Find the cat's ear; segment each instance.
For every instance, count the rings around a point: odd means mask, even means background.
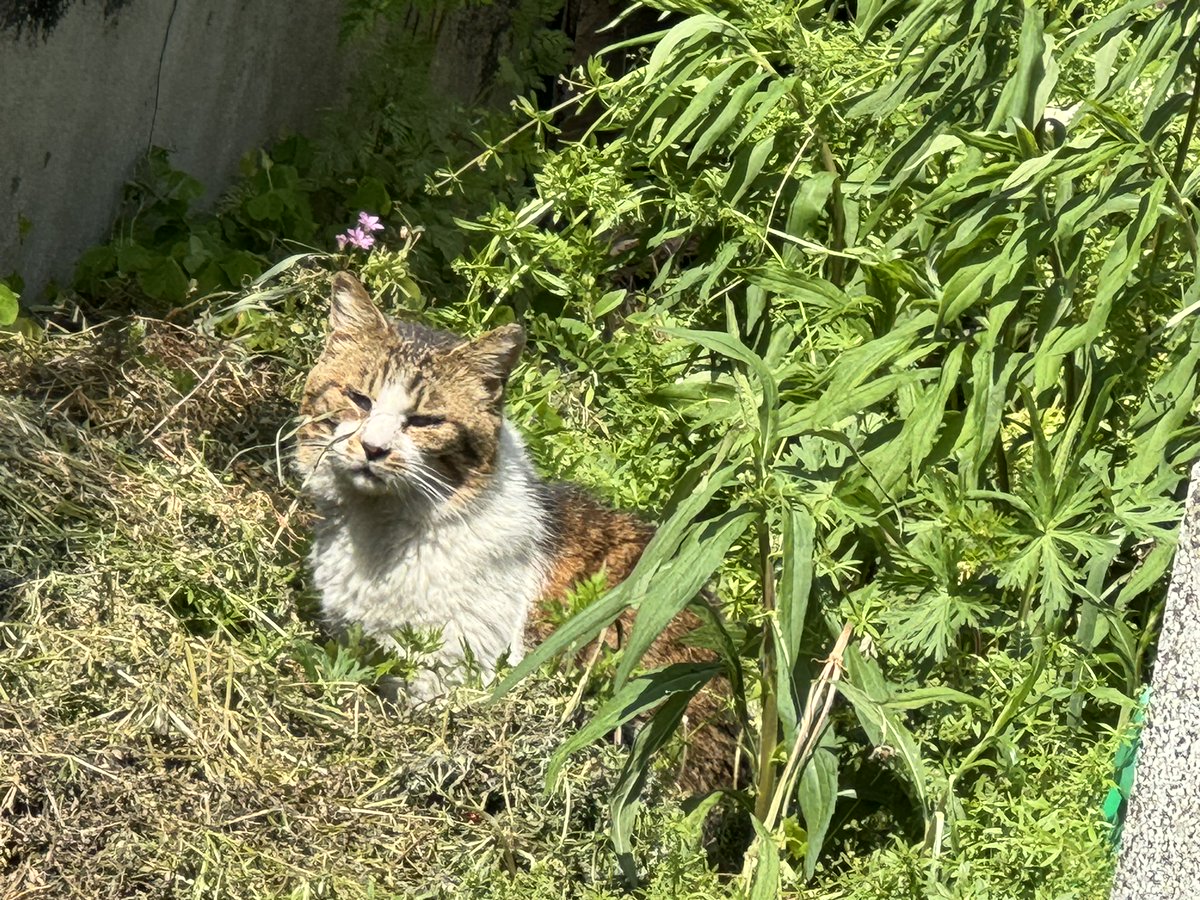
[[[387,330],[387,320],[376,306],[359,280],[347,272],[340,272],[334,275],[332,282],[330,323],[333,332],[357,332],[379,330]]]
[[[519,324],[509,324],[490,331],[468,343],[456,348],[454,354],[468,364],[473,371],[482,376],[496,400],[501,397],[511,372],[516,366],[525,344],[525,332]]]

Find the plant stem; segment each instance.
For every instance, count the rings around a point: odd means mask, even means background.
[[[826,660],[822,672],[809,689],[802,720],[797,728],[792,750],[785,765],[780,781],[763,824],[769,832],[777,826],[787,806],[787,800],[806,763],[812,755],[825,728],[836,694],[836,685],[842,674],[844,655],[853,631],[852,624],[846,623]]]
[[[762,705],[756,790],[755,815],[760,821],[764,821],[770,807],[774,790],[776,773],[773,759],[778,739],[778,698],[775,690],[777,662],[772,628],[775,609],[775,587],[773,566],[771,562],[769,532],[764,518],[758,524],[759,563],[763,594],[763,606],[766,617],[763,627],[761,659],[762,687]]]
[[[827,142],[821,137],[820,148],[823,167],[835,177],[829,199],[829,206],[832,228],[832,244],[834,250],[840,251],[845,249],[846,220],[842,204],[843,199],[840,183],[841,174],[836,161]],[[844,261],[837,257],[831,257],[829,261],[830,281],[840,287],[844,286],[846,267]]]
[[[1181,183],[1183,171],[1191,141],[1194,135],[1197,118],[1200,113],[1200,71],[1193,72],[1193,86],[1184,128],[1177,151],[1172,171],[1172,181],[1178,187]],[[1194,36],[1191,44],[1195,43]]]

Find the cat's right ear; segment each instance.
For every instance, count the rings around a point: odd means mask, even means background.
[[[380,330],[386,330],[387,324],[385,317],[376,306],[359,280],[347,272],[338,272],[332,280],[330,324],[333,332],[358,332]]]

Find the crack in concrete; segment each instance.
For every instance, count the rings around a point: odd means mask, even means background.
[[[161,82],[165,56],[173,23],[178,6],[178,0],[173,0],[171,11],[169,15],[162,45],[156,78],[154,105],[146,146],[146,152],[149,153],[153,147],[153,140],[159,108],[161,91]]]

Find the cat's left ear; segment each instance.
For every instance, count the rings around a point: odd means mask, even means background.
[[[517,364],[525,344],[525,332],[519,324],[509,324],[492,330],[453,351],[470,365],[472,369],[484,377],[496,400],[501,397],[510,375]]]
[[[364,287],[357,278],[346,272],[339,272],[332,278],[330,323],[333,332],[357,332],[383,330],[387,330],[387,323],[381,311],[377,308]]]

